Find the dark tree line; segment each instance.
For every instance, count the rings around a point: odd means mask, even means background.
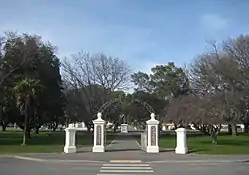
[[[62,92],[62,81],[60,73],[60,64],[59,60],[55,54],[55,47],[48,43],[45,43],[39,36],[26,34],[18,35],[14,33],[7,33],[3,38],[1,46],[0,70],[1,80],[0,89],[1,93],[0,98],[0,113],[1,117],[0,120],[3,130],[11,123],[15,123],[24,130],[24,145],[25,143],[25,138],[30,136],[31,129],[33,129],[37,132],[42,125],[47,124],[53,126],[63,121],[64,113],[64,96]]]

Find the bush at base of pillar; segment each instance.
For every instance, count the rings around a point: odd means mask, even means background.
[[[76,147],[74,146],[68,147],[70,146],[65,146],[64,148],[64,152],[67,153],[76,153]]]
[[[146,151],[148,153],[159,153],[159,147],[157,146],[147,146]]]
[[[92,152],[105,152],[105,150],[104,146],[93,146]]]

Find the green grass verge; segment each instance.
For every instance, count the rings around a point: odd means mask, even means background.
[[[218,136],[218,144],[213,146],[211,137],[200,134],[188,134],[187,137],[187,142],[189,151],[193,153],[202,154],[249,154],[249,134],[240,134],[237,136],[226,135],[222,135]],[[176,136],[174,135],[164,135],[160,137],[159,141],[159,145],[160,147],[169,148],[175,148],[176,144]]]
[[[34,134],[31,135],[32,138],[27,140],[27,145],[21,147],[22,139],[22,132],[0,132],[0,153],[42,153],[63,152],[63,149],[65,141],[65,132],[40,132],[38,135]],[[206,136],[198,133],[190,133],[187,135],[188,143],[188,147],[190,152],[200,154],[249,154],[249,134],[239,134],[238,136],[222,135],[218,136],[218,145],[212,145],[212,140],[210,136]],[[82,147],[91,146],[93,145],[93,137],[92,133],[82,132],[76,132],[76,144],[78,148]],[[175,148],[176,142],[175,143],[176,137],[174,134],[169,134],[160,136],[159,141],[159,146],[165,148]],[[121,136],[116,136],[118,135],[112,133],[108,133],[106,141],[107,146],[113,139],[121,139]],[[137,140],[140,144],[140,134],[135,136],[129,137],[123,137],[126,139],[132,139]]]
[[[22,143],[22,139],[23,133],[21,132],[0,132],[0,153],[46,153],[59,152],[63,152],[63,148],[65,143],[65,132],[41,132],[38,134],[32,134],[30,139],[27,140],[27,145],[23,146],[21,145]],[[76,142],[77,148],[91,146],[93,145],[93,135],[92,133],[82,132],[77,132],[76,135]],[[107,144],[108,144],[112,141],[113,137],[114,136],[107,136],[106,143]]]

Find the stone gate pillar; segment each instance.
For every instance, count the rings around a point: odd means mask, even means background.
[[[121,133],[128,133],[128,124],[121,124]]]
[[[147,126],[147,133],[148,131],[147,135],[148,139],[146,151],[148,153],[157,153],[159,152],[158,141],[158,127],[159,121],[155,119],[155,114],[153,113],[151,113],[151,119],[147,121],[146,120]]]
[[[105,122],[102,118],[101,119],[102,115],[103,114],[99,113],[97,115],[98,118],[97,119],[93,121],[94,127],[94,145],[92,149],[92,152],[103,152],[105,151],[104,142],[104,130]]]
[[[186,154],[188,151],[187,145],[186,130],[185,128],[179,128],[175,130],[175,131],[177,135],[176,141],[177,145],[176,143],[175,153],[178,154]]]
[[[75,140],[75,136],[77,129],[73,128],[70,124],[69,127],[65,129],[66,134],[65,138],[65,142],[64,151],[66,153],[75,153],[76,151]]]

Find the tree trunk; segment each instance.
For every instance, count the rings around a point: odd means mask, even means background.
[[[35,134],[39,134],[39,128],[41,127],[36,127],[35,130]]]
[[[249,133],[249,124],[248,123],[244,123],[244,133]]]
[[[2,121],[0,121],[0,125],[2,126],[2,131],[6,131],[7,125],[8,127],[8,122]]]
[[[35,130],[35,134],[39,134],[39,129],[40,129],[42,125],[41,124],[37,124],[39,125],[36,125]]]
[[[236,123],[234,123],[231,125],[232,129],[232,136],[237,136],[237,127]]]
[[[23,141],[22,145],[26,145],[26,139],[28,132],[27,134],[28,126],[28,112],[29,98],[27,98],[25,102],[24,111],[25,115],[24,113],[25,116],[24,121],[24,128]]]
[[[27,132],[25,133],[28,135],[26,135],[28,139],[31,139],[31,128],[27,128]]]
[[[2,131],[6,131],[6,127],[8,127],[6,125],[2,125]]]
[[[25,115],[24,128],[23,139],[23,141],[22,145],[26,145],[26,141],[27,131],[27,119],[28,121],[27,117],[28,117],[26,113]]]
[[[217,145],[218,143],[217,134],[213,134],[211,135],[212,139],[212,144],[213,144]]]
[[[91,126],[90,125],[86,125],[88,133],[89,132],[90,134],[91,130]]]
[[[118,125],[114,125],[113,132],[116,132],[117,128],[118,130]]]
[[[228,124],[228,134],[231,135],[232,135],[232,128],[231,124]]]
[[[51,124],[53,125],[51,126],[54,133],[58,127],[58,124],[55,122]]]

